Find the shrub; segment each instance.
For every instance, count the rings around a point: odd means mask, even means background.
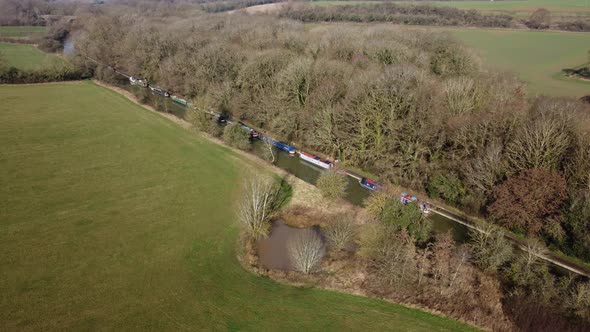
[[[223,140],[228,144],[233,147],[238,148],[242,150],[247,150],[251,149],[251,145],[249,139],[249,133],[243,129],[240,125],[230,124],[224,128],[223,133]]]
[[[512,257],[512,246],[504,236],[504,233],[491,227],[488,227],[481,232],[476,230],[470,230],[471,245],[474,260],[477,265],[484,270],[492,272],[495,272]]]
[[[371,193],[371,195],[364,201],[364,205],[369,215],[374,218],[379,219],[385,207],[388,203],[391,198],[391,194],[384,191],[376,191]]]
[[[457,176],[453,174],[443,175],[442,174],[435,177],[430,182],[427,189],[430,197],[435,198],[442,198],[448,203],[452,204],[456,204],[460,202],[462,198],[466,195],[466,190],[462,182]]]
[[[406,231],[413,239],[419,242],[424,242],[430,237],[431,223],[425,219],[425,218],[417,204],[402,204],[397,197],[390,197],[381,214],[380,219],[383,223],[388,224],[394,227],[394,229]]]
[[[340,251],[353,239],[355,230],[353,217],[349,214],[343,214],[337,216],[334,220],[332,224],[325,228],[323,232],[331,248],[336,251]]]
[[[399,198],[385,192],[375,192],[365,203],[369,215],[395,231],[404,231],[414,239],[419,242],[423,242],[429,239],[430,235],[431,225],[426,219],[416,204],[409,204],[405,205],[400,202]]]
[[[546,29],[550,27],[551,21],[551,13],[547,9],[543,8],[539,8],[534,12],[531,15],[529,19],[526,23],[527,26],[532,29]]]
[[[317,182],[317,186],[321,191],[323,196],[329,199],[335,200],[344,196],[346,192],[347,180],[344,176],[337,173],[333,171],[322,172]]]

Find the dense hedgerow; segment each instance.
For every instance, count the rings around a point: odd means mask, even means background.
[[[2,66],[0,63],[0,84],[19,84],[42,83],[62,81],[68,81],[84,79],[89,77],[85,72],[73,67],[65,65],[51,66],[47,68],[32,70],[24,70],[9,66]]]
[[[486,15],[473,10],[462,10],[450,7],[426,5],[414,5],[387,3],[379,3],[381,4],[361,5],[317,6],[302,4],[287,6],[280,12],[280,16],[307,22],[337,21],[360,22],[368,23],[373,22],[385,22],[397,24],[416,25],[459,26],[496,27],[506,28],[514,26],[514,18],[508,15]]]

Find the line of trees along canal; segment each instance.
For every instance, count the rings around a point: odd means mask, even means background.
[[[192,99],[197,106],[243,118],[285,140],[297,141],[349,164],[380,174],[383,180],[422,191],[472,213],[478,213],[516,232],[543,239],[547,244],[585,260],[590,261],[590,145],[586,132],[590,125],[587,106],[575,99],[541,97],[527,98],[524,84],[509,74],[483,71],[477,57],[447,35],[390,28],[323,27],[307,31],[298,23],[267,18],[204,16],[194,19],[175,18],[172,25],[162,18],[155,23],[142,17],[109,13],[77,20],[81,24],[77,46],[91,57],[141,75],[151,81]]]
[[[446,34],[405,30],[381,26],[365,28],[342,25],[307,29],[300,23],[266,17],[199,15],[183,7],[176,10],[169,8],[164,15],[120,6],[112,11],[109,6],[91,14],[80,13],[75,29],[77,47],[90,57],[137,74],[191,100],[198,108],[233,114],[283,139],[300,142],[346,163],[381,175],[383,180],[422,191],[471,213],[477,213],[506,228],[539,239],[547,245],[589,262],[590,254],[590,143],[586,134],[590,124],[588,106],[575,99],[526,96],[526,86],[510,74],[490,72],[483,69],[478,58]],[[98,78],[110,80],[109,71],[77,58],[80,64],[94,71]]]

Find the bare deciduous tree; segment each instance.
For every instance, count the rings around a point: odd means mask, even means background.
[[[279,189],[274,179],[266,176],[258,175],[249,179],[246,183],[244,187],[243,197],[238,211],[239,221],[249,235],[254,238],[259,238],[267,236],[270,228],[270,221],[275,211],[277,202]]]
[[[542,243],[536,239],[532,239],[527,242],[523,251],[510,266],[510,268],[506,271],[506,275],[514,286],[514,292],[518,294],[528,294],[534,296],[537,300],[546,302],[556,295],[554,277],[549,272],[546,263],[539,257],[546,249]]]
[[[474,79],[466,77],[461,77],[457,78],[453,78],[449,79],[445,82],[443,87],[445,99],[445,104],[447,108],[452,115],[458,115],[467,114],[476,111],[480,105],[483,92]]]
[[[504,163],[502,159],[502,146],[499,144],[491,144],[481,156],[475,159],[466,166],[465,173],[466,181],[472,189],[484,195],[488,195],[501,178],[504,171]]]
[[[516,135],[513,141],[507,145],[506,150],[509,163],[515,172],[523,171],[528,169],[539,168],[554,169],[558,167],[564,155],[571,143],[566,126],[563,122],[555,118],[541,118],[523,127]]]
[[[349,214],[343,214],[337,216],[331,225],[330,225],[324,230],[324,234],[326,237],[331,248],[336,251],[342,250],[349,242],[353,239],[355,230],[354,225],[354,217]]]
[[[383,224],[379,222],[373,222],[364,226],[360,234],[359,245],[359,255],[368,260],[370,264],[375,270],[379,282],[392,287],[407,286],[414,283],[418,280],[419,273],[417,268],[416,253],[416,248],[412,237],[404,230],[396,233],[391,226]]]
[[[453,250],[455,243],[450,232],[445,233],[437,235],[436,241],[433,247],[433,279],[437,282],[442,285],[446,285],[449,279],[452,272],[451,267],[451,263],[453,255]]]
[[[263,154],[264,158],[274,164],[276,159],[275,160],[275,155],[273,150],[273,146],[270,142],[266,141],[264,141],[266,147],[267,148],[263,150],[265,151]]]
[[[385,238],[380,247],[379,255],[374,259],[373,263],[377,271],[377,275],[382,282],[394,287],[407,287],[417,281],[418,277],[416,258],[416,248],[413,240],[406,231],[402,231],[392,235],[394,236]]]
[[[287,244],[288,248],[288,252],[292,263],[297,270],[303,273],[307,274],[313,271],[321,261],[325,252],[321,237],[312,229],[308,228],[299,232],[289,239]]]
[[[585,319],[590,319],[590,282],[581,282],[573,289],[567,302],[568,307],[578,316]]]
[[[420,285],[422,282],[428,270],[428,265],[430,257],[431,259],[432,253],[432,243],[428,243],[420,255],[418,263],[419,272],[418,273],[418,284]]]

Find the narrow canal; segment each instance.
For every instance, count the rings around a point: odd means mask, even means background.
[[[315,185],[320,174],[323,170],[283,151],[273,147],[275,154],[275,164],[279,167],[299,178],[311,184]],[[149,89],[130,85],[128,80],[124,79],[115,84],[119,87],[133,93],[142,90],[146,97],[145,102],[155,105],[159,105],[158,109],[169,113],[186,120],[186,107],[176,103],[170,99],[151,93]],[[432,223],[432,230],[433,234],[451,232],[456,242],[461,243],[465,243],[469,238],[469,228],[462,224],[440,214],[432,213],[428,218]],[[352,177],[347,177],[348,181],[347,193],[345,198],[353,204],[361,206],[366,198],[370,195],[369,190],[365,189]],[[69,37],[64,48],[64,55],[72,55],[76,53],[74,38]],[[569,273],[568,269],[563,268],[553,261],[550,269],[559,274]],[[261,142],[255,143],[254,153],[260,155],[261,147]],[[575,272],[582,275],[588,275],[580,272]]]
[[[275,158],[275,165],[302,180],[308,183],[315,185],[322,171],[324,170],[301,159],[297,156],[291,156],[286,152],[273,146],[272,148]],[[121,82],[118,86],[130,92],[137,92],[141,89],[147,96],[148,102],[152,104],[159,103],[161,109],[182,119],[185,119],[186,113],[186,107],[174,102],[169,98],[164,98],[158,95],[151,93],[149,89],[133,86],[126,82]],[[460,243],[464,243],[468,238],[468,228],[452,220],[433,213],[428,217],[432,222],[432,230],[435,234],[451,231],[455,240]],[[371,193],[369,189],[362,188],[356,179],[346,176],[348,182],[345,199],[355,205],[361,206]],[[254,143],[253,153],[259,156],[263,156],[264,150],[268,148],[263,141],[257,140]]]

